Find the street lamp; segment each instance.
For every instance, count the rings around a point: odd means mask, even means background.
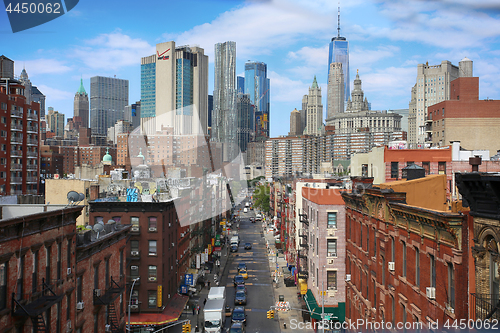
[[[322,283],[322,313],[321,317],[322,321],[322,332],[324,333],[324,325],[325,327],[324,318],[324,299],[325,293],[324,286],[325,272],[326,265],[323,265]]]
[[[129,297],[128,312],[128,330],[130,333],[131,329],[131,302],[132,292],[136,282],[140,279],[140,277],[136,277],[138,278],[133,279],[133,282],[131,288]]]

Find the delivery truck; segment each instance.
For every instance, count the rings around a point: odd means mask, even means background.
[[[204,314],[204,332],[211,333],[222,333],[223,328],[225,319],[225,299],[209,299],[206,303],[203,310]]]

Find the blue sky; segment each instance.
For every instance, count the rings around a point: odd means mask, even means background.
[[[0,11],[0,53],[16,61],[15,71],[18,76],[25,65],[30,79],[47,97],[47,105],[71,117],[73,113],[73,99],[82,76],[86,91],[90,91],[90,77],[98,75],[128,79],[130,83],[129,102],[140,100],[140,58],[154,53],[156,43],[174,40],[177,45],[198,45],[205,49],[210,61],[209,91],[213,91],[213,56],[215,43],[231,40],[237,44],[237,75],[242,75],[246,60],[262,61],[268,64],[268,75],[271,80],[271,136],[286,135],[289,130],[289,114],[295,108],[300,109],[302,96],[307,93],[315,74],[322,89],[324,106],[326,102],[327,62],[329,40],[337,34],[337,0],[270,0],[240,1],[236,0],[130,1],[109,0],[105,1],[81,0],[77,6],[67,14],[43,25],[13,35],[5,11]],[[480,98],[500,99],[500,4],[498,0],[343,0],[341,4],[341,35],[347,38],[350,44],[350,67],[351,85],[358,68],[365,95],[375,110],[407,108],[411,90],[415,82],[417,64],[428,62],[432,65],[440,64],[442,60],[449,60],[455,65],[466,56],[474,61],[474,76],[480,77]]]

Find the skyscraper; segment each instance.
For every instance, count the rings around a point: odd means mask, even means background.
[[[340,6],[338,12],[338,35],[332,38],[329,47],[328,70],[328,77],[330,77],[330,71],[332,70],[331,63],[341,63],[344,76],[344,101],[346,102],[350,95],[350,87],[349,64],[349,44],[345,37],[340,37]],[[331,96],[327,95],[327,109],[330,104],[329,100]],[[331,112],[327,110],[328,114]]]
[[[300,112],[296,109],[295,109],[291,112],[290,119],[290,129],[289,136],[293,136],[300,135],[302,134],[301,121],[301,117]]]
[[[450,99],[450,82],[459,77],[472,77],[472,61],[465,57],[459,64],[458,68],[449,61],[442,61],[440,65],[418,64],[416,83],[412,89],[411,100],[409,104],[408,127],[408,139],[410,148],[425,148],[426,145],[425,140],[426,137],[425,118],[428,106]]]
[[[317,83],[316,77],[315,75],[312,85],[309,89],[309,94],[307,98],[307,111],[306,115],[307,121],[307,125],[305,129],[304,134],[313,135],[319,135],[323,133],[324,129],[322,118],[323,118],[323,107],[322,102],[321,89]]]
[[[269,112],[270,100],[270,81],[267,77],[267,66],[265,63],[252,61],[245,64],[245,83],[244,81],[245,94],[249,95],[252,102],[255,107],[255,113],[256,137],[260,138],[264,137],[269,139],[269,124],[270,116]]]
[[[128,80],[121,79],[110,77],[95,76],[91,78],[90,99],[90,120],[92,132],[94,134],[98,134],[102,136],[107,136],[107,128],[114,126],[117,120],[123,120],[124,112],[124,107],[128,104],[129,88],[129,84]]]
[[[35,86],[34,87],[29,79],[29,77],[24,67],[18,80],[25,86],[24,93],[25,98],[26,96],[26,103],[30,105],[32,101],[40,104],[40,118],[45,118],[45,100],[46,96]]]
[[[254,134],[255,125],[254,124],[255,120],[255,116],[254,107],[250,99],[248,94],[237,93],[237,140],[240,151],[244,152],[247,151],[247,147],[248,143],[252,141]]]
[[[215,44],[215,69],[214,74],[215,78],[214,87],[214,107],[212,119],[212,140],[224,143],[223,152],[223,161],[232,161],[237,155],[236,121],[237,113],[236,101],[237,95],[236,68],[236,43],[231,41]]]
[[[73,120],[76,131],[81,127],[88,128],[89,124],[88,125],[89,115],[89,99],[87,94],[83,85],[83,79],[81,79],[81,83],[79,88],[75,95],[74,100],[74,115]]]
[[[327,120],[333,117],[337,114],[344,112],[344,108],[345,102],[344,93],[345,87],[343,70],[342,69],[342,63],[338,62],[330,63],[329,77],[328,75],[327,100],[328,103],[327,108]]]
[[[156,44],[156,54],[141,59],[141,126],[146,133],[151,135],[166,127],[172,127],[175,134],[207,134],[208,124],[207,114],[208,108],[208,56],[204,55],[203,48],[186,46],[176,47],[174,41]]]

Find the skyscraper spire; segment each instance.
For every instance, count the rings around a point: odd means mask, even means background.
[[[338,29],[337,27],[338,33],[338,37],[340,37],[340,2],[339,0],[338,13]]]

